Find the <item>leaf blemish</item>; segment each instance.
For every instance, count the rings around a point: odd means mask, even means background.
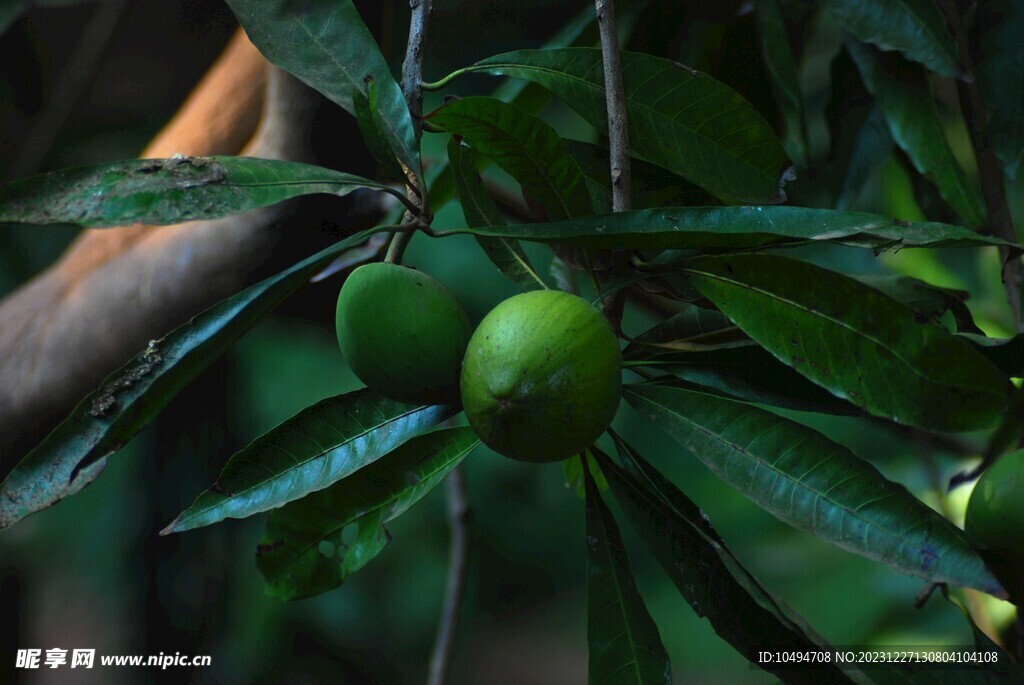
[[[146,376],[162,363],[163,359],[158,347],[163,339],[150,341],[146,349],[137,357],[135,365],[130,368],[120,377],[103,385],[93,400],[90,411],[91,415],[98,418],[108,416],[116,410],[119,403],[117,395],[132,388]]]
[[[923,570],[928,571],[939,561],[939,556],[935,547],[929,544],[922,547],[920,553]]]

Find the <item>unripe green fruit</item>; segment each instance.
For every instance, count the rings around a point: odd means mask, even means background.
[[[483,319],[470,341],[463,364],[461,379],[462,400],[469,423],[485,444],[504,456],[531,462],[554,461],[570,457],[591,445],[607,428],[615,414],[621,395],[621,356],[617,338],[605,318],[584,299],[560,291],[533,291],[504,300]]]
[[[995,551],[1016,559],[1024,559],[1024,450],[1018,450],[1004,455],[984,472],[976,484],[967,506],[965,529],[973,544],[980,549]]]
[[[450,291],[429,276],[413,269],[390,263],[372,263],[358,267],[343,284],[337,304],[336,329],[341,350],[354,374],[370,388],[398,401],[429,404],[453,403],[458,401],[459,373],[462,359],[472,330],[465,310]]]

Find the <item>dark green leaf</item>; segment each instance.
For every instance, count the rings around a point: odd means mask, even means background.
[[[354,115],[353,92],[365,92],[364,78],[371,77],[379,89],[378,112],[392,150],[417,178],[422,178],[419,150],[410,113],[404,97],[375,41],[351,0],[310,0],[302,3],[291,0],[227,0],[251,41],[272,63],[289,72]]]
[[[330,486],[272,512],[268,519],[267,528],[257,550],[257,565],[266,580],[268,594],[290,600],[313,596],[337,587],[352,572],[363,565],[379,552],[388,538],[381,526],[402,514],[438,485],[480,443],[471,428],[463,427],[436,431],[414,438],[378,460]],[[358,529],[353,545],[345,545],[343,533],[351,523]]]
[[[997,421],[1007,401],[1009,386],[1006,378],[970,346],[936,324],[918,324],[912,310],[879,291],[846,276],[800,261],[758,253],[715,257],[697,257],[684,263],[695,287],[765,349],[815,383],[868,412],[909,425],[942,431],[961,431],[988,427]]]
[[[1010,377],[1020,378],[1024,377],[1024,334],[1019,334],[1011,338],[990,338],[975,334],[967,334],[962,337],[973,345],[977,351],[985,357],[1002,372]]]
[[[184,388],[275,306],[346,250],[367,240],[374,232],[366,231],[347,238],[287,270],[258,283],[212,307],[159,340],[151,342],[149,348],[105,380],[98,390],[86,397],[61,424],[21,461],[0,485],[0,529],[9,526],[28,515],[45,508],[81,489],[99,473],[106,458],[122,447]]]
[[[670,660],[660,638],[657,627],[650,615],[637,588],[621,537],[610,511],[604,503],[588,470],[584,469],[586,499],[588,578],[588,610],[589,684],[611,683],[629,685],[671,684],[672,680]]]
[[[816,385],[751,341],[748,345],[683,352],[659,352],[637,355],[631,364],[666,372],[684,380],[718,390],[738,399],[795,410],[840,415],[861,415],[860,411],[854,406]]]
[[[840,192],[835,204],[837,210],[848,210],[853,204],[860,192],[873,175],[879,170],[892,153],[894,142],[881,108],[876,104],[871,110],[855,137]]]
[[[991,114],[987,129],[989,141],[1008,178],[1015,181],[1024,153],[1024,80],[1024,5],[1018,0],[982,0],[978,5],[976,22],[980,35],[978,42],[979,53],[975,71],[981,95]]]
[[[971,183],[957,161],[948,143],[923,69],[894,55],[883,55],[873,48],[853,40],[848,40],[845,47],[856,63],[867,88],[876,99],[884,114],[892,137],[913,163],[915,168],[938,188],[940,195],[971,229],[981,227],[985,222],[985,210],[980,193]]]
[[[478,173],[475,151],[459,144],[453,137],[448,144],[448,158],[461,203],[461,207],[468,226],[479,227],[505,224],[500,213]],[[546,285],[536,272],[524,251],[516,240],[476,236],[477,241],[488,257],[499,270],[522,290],[547,289]]]
[[[555,220],[584,216],[592,213],[582,170],[567,149],[565,143],[549,125],[515,106],[487,97],[472,97],[452,101],[427,116],[431,124],[462,138],[482,154],[490,158],[519,182],[523,187],[524,195],[538,203],[548,219]]]
[[[957,332],[977,334],[981,333],[974,321],[971,313],[964,300],[969,296],[967,292],[933,286],[915,278],[900,275],[884,274],[854,276],[857,280],[886,294],[911,308],[921,322],[938,322],[947,311],[951,313],[957,325]]]
[[[379,90],[375,81],[371,78],[367,80],[365,94],[358,90],[354,91],[353,96],[354,111],[362,137],[372,155],[388,179],[406,184],[407,178],[392,148],[387,131],[387,123],[382,120],[379,107]]]
[[[636,348],[636,343],[645,343],[654,344],[684,339],[699,338],[710,335],[717,335],[725,329],[730,329],[736,327],[722,312],[691,306],[682,312],[656,325],[638,336],[634,340],[626,349],[627,357],[630,350]]]
[[[631,166],[632,196],[634,204],[642,207],[707,206],[719,204],[714,197],[677,175],[656,165],[633,159]],[[569,151],[581,166],[585,176],[592,203],[597,212],[603,214],[611,213],[612,206],[609,155],[608,150],[600,146],[573,140],[566,140]]]
[[[453,415],[456,410],[450,406],[416,406],[393,401],[367,389],[326,399],[304,410],[254,441],[234,455],[225,466],[214,485],[198,496],[195,502],[172,522],[161,534],[179,532],[212,524],[228,518],[243,518],[278,507],[326,487],[373,462],[424,430]]]
[[[505,81],[492,92],[492,97],[518,106],[531,114],[536,114],[550,98],[550,94],[541,87],[522,81]],[[434,184],[428,183],[431,188],[430,197],[432,207],[435,211],[455,196],[454,180],[448,167],[447,160],[438,160],[427,173],[428,181],[435,179]],[[589,7],[582,10],[557,34],[545,43],[545,47],[563,47],[576,41],[584,30],[594,19],[594,12]]]
[[[820,4],[831,12],[844,29],[861,40],[875,45],[882,50],[894,50],[940,74],[952,77],[960,75],[955,46],[944,19],[934,0],[818,0]]]
[[[757,663],[757,652],[764,650],[816,650],[829,645],[789,615],[787,610],[736,559],[701,510],[616,435],[616,443],[625,471],[601,455],[600,463],[615,497],[633,526],[684,598],[699,616],[707,618],[716,632],[752,663]],[[784,682],[815,684],[852,682],[837,669],[827,666],[813,671],[788,671]],[[779,672],[779,667],[767,666],[769,672]]]
[[[736,203],[776,203],[786,198],[781,190],[789,163],[783,148],[766,121],[735,91],[709,76],[668,60],[644,54],[622,51],[621,56],[632,152],[685,178],[725,201]],[[547,87],[600,131],[607,131],[601,50],[596,48],[567,48],[548,50],[526,50],[496,55],[465,69],[533,81]]]
[[[800,160],[806,165],[808,148],[803,99],[799,83],[797,66],[791,49],[783,16],[776,0],[755,0],[755,11],[762,55],[771,79],[776,101],[784,122],[784,142],[787,151],[792,158]]]
[[[43,224],[65,223],[88,227],[107,227],[135,224],[166,225],[195,220],[219,218],[278,203],[287,199],[317,193],[344,195],[362,187],[393,192],[390,188],[364,178],[312,165],[273,160],[235,157],[174,157],[167,159],[122,161],[84,168],[64,170],[20,180],[0,189],[0,222]]]
[[[716,474],[766,510],[787,523],[848,550],[928,580],[976,588],[999,596],[1004,592],[966,540],[961,531],[911,495],[906,489],[884,478],[874,467],[811,429],[749,405],[719,397],[694,386],[626,385],[623,395],[632,406],[652,420]]]
[[[929,222],[903,222],[872,214],[786,206],[762,207],[697,207],[645,209],[546,223],[445,230],[439,234],[467,233],[549,243],[563,243],[581,247],[635,249],[708,249],[719,248],[742,249],[817,241],[829,241],[847,245],[876,248],[983,246],[1008,244],[999,239],[983,236],[959,226]]]

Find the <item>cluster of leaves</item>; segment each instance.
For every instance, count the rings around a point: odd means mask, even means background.
[[[427,131],[448,136],[447,158],[425,172],[412,118],[401,89],[351,1],[228,0],[250,37],[266,56],[350,112],[382,169],[378,182],[313,165],[227,157],[120,162],[20,181],[0,190],[0,221],[101,227],[140,222],[156,225],[227,215],[313,193],[343,194],[362,187],[392,193],[416,213],[402,186],[424,189],[435,211],[449,201],[460,202],[467,227],[433,226],[432,237],[471,233],[494,265],[522,290],[546,287],[519,242],[549,243],[565,263],[587,271],[598,295],[653,293],[677,312],[631,340],[624,351],[627,373],[643,379],[625,385],[624,400],[720,477],[777,518],[827,541],[926,580],[1008,595],[959,529],[849,450],[772,408],[868,417],[932,432],[990,430],[1009,447],[1011,378],[1022,376],[1020,339],[985,339],[958,294],[905,277],[854,278],[779,252],[797,247],[1019,249],[985,233],[986,205],[947,144],[928,79],[965,78],[945,19],[931,0],[908,2],[821,0],[813,11],[844,28],[841,58],[867,95],[844,106],[846,131],[836,132],[834,174],[810,183],[792,182],[812,157],[790,20],[775,0],[756,0],[756,22],[784,133],[781,141],[767,120],[739,93],[708,74],[647,53],[621,53],[632,148],[634,211],[612,213],[607,155],[603,145],[564,139],[537,113],[552,94],[591,124],[599,141],[607,126],[601,50],[586,46],[587,15],[581,15],[543,49],[508,52],[479,61],[430,86],[442,90],[466,72],[509,77],[493,96],[453,98],[423,118]],[[384,524],[408,509],[446,477],[479,443],[469,428],[431,429],[458,413],[457,406],[408,406],[363,389],[319,402],[258,439],[228,460],[219,478],[163,532],[173,533],[272,510],[256,558],[271,594],[292,600],[330,590],[373,558],[389,540]],[[596,446],[570,469],[581,477],[586,500],[590,603],[591,674],[595,681],[669,682],[671,668],[657,631],[635,587],[619,531],[595,481],[602,481],[690,606],[749,659],[757,648],[810,649],[827,643],[744,568],[696,505],[614,432],[615,460]],[[275,304],[375,233],[397,229],[387,225],[352,236],[223,302],[158,341],[91,395],[0,484],[0,525],[5,527],[80,490],[99,474],[108,459]],[[988,136],[1009,178],[1020,163],[1022,119],[1021,57],[1000,47],[1020,39],[1022,12],[1008,0],[989,0],[978,14],[1004,12],[1006,21],[978,23],[976,75],[992,115]],[[854,197],[894,149],[899,149],[939,201],[950,222],[913,222],[847,210]],[[493,163],[518,182],[534,221],[508,224],[481,175]],[[811,673],[777,671],[786,682],[864,682],[868,676],[835,668]],[[801,197],[827,194],[826,207],[783,205],[791,188]],[[632,255],[626,269],[601,269],[611,249]],[[920,676],[883,671],[882,680]],[[949,313],[956,331],[939,322]]]

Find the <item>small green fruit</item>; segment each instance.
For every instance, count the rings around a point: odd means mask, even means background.
[[[965,529],[973,544],[980,549],[998,552],[1013,558],[1024,559],[1024,450],[1018,450],[1004,455],[984,472],[976,484],[968,503],[966,512]]]
[[[621,355],[617,339],[606,319],[585,300],[560,291],[533,291],[504,300],[485,317],[471,338],[463,364],[461,379],[462,401],[470,424],[485,444],[501,454],[524,461],[540,462],[561,460],[584,450],[605,431],[615,414],[621,395]]]
[[[429,404],[458,402],[459,369],[471,332],[471,326],[465,310],[450,291],[429,276],[413,269],[390,263],[372,263],[358,267],[343,284],[337,304],[336,328],[339,344],[352,372],[370,388],[398,401]]]

